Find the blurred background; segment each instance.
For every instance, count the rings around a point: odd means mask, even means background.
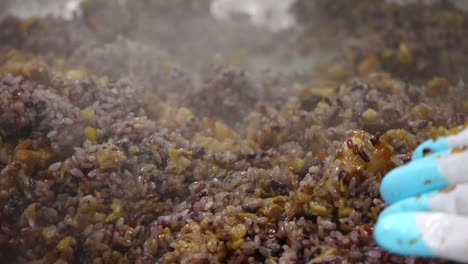
[[[178,64],[197,72],[206,71],[213,60],[224,59],[235,65],[246,67],[253,72],[260,72],[266,70],[275,70],[285,73],[296,72],[309,72],[311,67],[326,56],[334,56],[345,49],[374,45],[379,33],[376,27],[362,39],[358,39],[359,32],[353,32],[353,40],[345,36],[355,23],[367,23],[364,19],[363,13],[385,5],[389,10],[396,5],[409,7],[423,5],[428,8],[443,9],[451,8],[461,11],[468,11],[468,2],[463,0],[408,0],[354,1],[350,3],[343,1],[336,1],[332,4],[325,1],[276,0],[198,0],[186,2],[180,1],[141,1],[137,2],[125,0],[104,1],[78,0],[5,0],[0,3],[0,18],[10,15],[21,18],[44,17],[50,16],[72,21],[80,21],[97,35],[91,37],[85,36],[91,41],[95,37],[108,43],[123,37],[158,50]],[[380,17],[368,16],[371,20],[388,21],[388,15]],[[76,32],[79,36],[70,36],[70,38],[83,37],[90,32]],[[405,24],[408,17],[401,16],[399,23]],[[423,16],[424,10],[419,8],[417,12]],[[337,27],[343,27],[337,32]],[[318,47],[317,42],[323,44]]]

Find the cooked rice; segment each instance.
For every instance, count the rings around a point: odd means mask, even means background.
[[[177,67],[165,67],[159,49],[122,37],[109,40],[117,31],[123,34],[131,28],[129,19],[95,34],[80,20],[68,23],[48,18],[37,24],[40,35],[25,39],[23,21],[8,18],[0,22],[1,66],[0,71],[0,212],[2,227],[0,231],[0,255],[4,263],[329,263],[436,263],[430,260],[392,255],[378,247],[371,236],[378,213],[386,206],[379,195],[379,182],[388,171],[409,161],[412,150],[438,126],[451,127],[467,122],[468,110],[462,106],[468,101],[467,85],[454,82],[454,76],[425,85],[418,84],[423,74],[415,76],[413,82],[398,72],[363,74],[359,77],[336,80],[331,94],[325,94],[302,86],[294,87],[294,78],[267,74],[254,78],[238,68],[217,64],[199,88],[188,72]],[[90,70],[91,74],[81,71],[68,71],[53,64],[54,57],[66,55],[66,63]],[[93,6],[82,19],[98,19],[100,13],[117,7],[110,5],[109,9]],[[171,10],[183,4],[158,4],[158,8]],[[81,40],[73,33],[81,32],[97,43]],[[70,38],[56,38],[64,33]]]

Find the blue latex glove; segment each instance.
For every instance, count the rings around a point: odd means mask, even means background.
[[[456,135],[439,138],[435,141],[429,140],[420,145],[415,151],[411,162],[393,170],[384,177],[381,186],[381,194],[383,198],[389,205],[380,215],[374,230],[374,238],[380,246],[393,253],[401,255],[444,258],[468,263],[468,147],[468,128]]]

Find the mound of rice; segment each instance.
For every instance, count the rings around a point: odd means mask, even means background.
[[[0,22],[0,258],[6,263],[443,263],[438,261],[392,255],[377,246],[372,237],[373,225],[385,205],[379,195],[379,182],[389,170],[410,161],[411,152],[422,140],[468,121],[468,86],[451,78],[432,77],[421,85],[419,74],[412,83],[397,72],[385,73],[372,70],[375,61],[348,67],[371,69],[372,73],[350,78],[345,68],[333,67],[326,82],[310,76],[283,76],[267,73],[256,79],[239,68],[217,63],[200,84],[190,72],[177,66],[168,66],[163,53],[157,48],[132,41],[125,33],[135,21],[123,19],[122,23],[97,33],[88,25],[105,18],[111,7],[85,6],[84,17],[71,22],[48,18],[38,21],[24,21],[9,17]],[[162,12],[178,8],[155,1],[154,5]],[[80,32],[94,41],[80,39],[75,32]],[[312,88],[297,83],[316,81]],[[124,35],[109,41],[116,31]],[[198,10],[202,7],[195,4],[189,8]],[[70,70],[70,65],[83,68]]]

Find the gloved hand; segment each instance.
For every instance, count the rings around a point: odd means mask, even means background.
[[[389,206],[380,215],[374,230],[374,238],[379,245],[385,249],[396,254],[402,255],[428,257],[436,257],[464,262],[468,262],[468,127],[461,132],[452,136],[438,138],[436,141],[429,140],[420,145],[415,151],[411,162],[393,170],[386,175],[381,184],[381,195]]]

